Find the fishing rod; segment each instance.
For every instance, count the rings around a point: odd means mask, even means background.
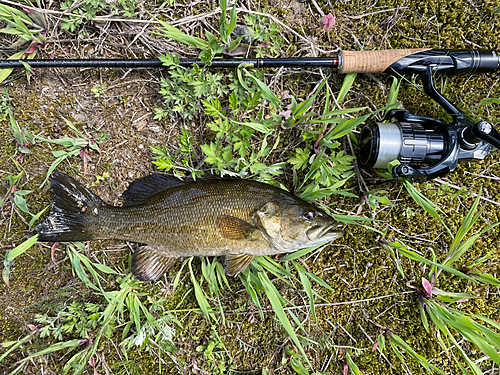
[[[500,133],[489,123],[485,121],[476,122],[468,117],[437,90],[434,84],[434,76],[441,74],[448,75],[500,72],[500,55],[497,51],[483,50],[453,50],[420,48],[412,49],[365,51],[341,51],[336,57],[320,58],[266,58],[244,59],[213,59],[209,65],[198,59],[179,59],[179,66],[190,67],[196,64],[201,67],[206,66],[213,68],[236,68],[240,66],[259,68],[284,67],[324,67],[338,70],[340,74],[355,73],[381,73],[395,75],[418,75],[427,95],[439,104],[451,116],[452,121],[448,123],[434,118],[416,115],[401,109],[387,111],[385,122],[369,123],[362,128],[359,139],[358,159],[363,168],[387,168],[392,161],[397,160],[401,163],[393,167],[392,172],[395,177],[403,177],[413,180],[432,179],[447,174],[455,169],[459,161],[475,161],[482,160],[496,148],[500,150]],[[160,59],[70,59],[68,60],[0,60],[0,69],[25,67],[40,68],[48,67],[57,68],[79,67],[108,68],[151,68],[164,66]]]

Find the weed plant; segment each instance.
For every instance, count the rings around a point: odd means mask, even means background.
[[[13,7],[11,7],[0,3],[0,27],[3,23],[6,27],[0,28],[0,33],[6,35],[10,35],[15,39],[9,47],[13,49],[21,49],[20,51],[8,57],[8,59],[33,59],[39,46],[43,45],[46,40],[46,32],[48,28],[47,22],[45,16],[41,13],[31,10],[21,11]],[[0,83],[4,82],[12,73],[13,69],[0,69]],[[28,64],[24,64],[28,74],[32,71]]]
[[[88,162],[90,160],[89,151],[99,151],[99,144],[104,140],[110,136],[102,133],[95,139],[87,133],[83,134],[76,128],[72,122],[64,118],[63,118],[66,124],[74,133],[77,137],[66,137],[53,140],[37,135],[33,137],[39,141],[61,146],[65,149],[61,150],[52,151],[52,154],[56,159],[51,165],[48,170],[46,177],[39,188],[43,187],[57,167],[61,163],[66,159],[73,156],[80,156],[82,160],[84,168],[84,174],[86,174]]]
[[[449,251],[444,260],[438,261],[434,253],[432,261],[423,257],[400,242],[387,242],[382,238],[382,245],[394,259],[401,274],[405,278],[403,269],[399,260],[399,255],[403,256],[431,268],[428,278],[422,277],[422,285],[415,288],[418,295],[418,305],[423,326],[428,333],[435,335],[439,343],[447,355],[455,361],[464,374],[482,375],[484,373],[477,364],[478,360],[473,361],[459,342],[465,340],[479,348],[486,355],[479,362],[487,358],[500,366],[500,335],[497,331],[500,327],[498,322],[483,316],[466,312],[460,309],[451,307],[452,303],[457,305],[475,297],[467,293],[445,291],[435,287],[443,270],[474,283],[483,283],[499,286],[500,281],[490,274],[480,272],[476,267],[487,260],[488,256],[472,261],[461,271],[450,267],[453,263],[466,254],[467,250],[485,233],[496,227],[499,223],[488,226],[469,237],[467,236],[481,216],[477,211],[481,195],[479,193],[458,231],[453,235],[439,214],[439,208],[407,181],[403,181],[407,191],[425,211],[440,221],[453,238]],[[436,368],[424,357],[415,353],[408,344],[391,332],[385,331],[383,335],[391,340],[391,348],[403,362],[403,355],[399,347],[416,360],[427,370],[445,374],[444,370]],[[379,349],[384,348],[384,341],[379,341]],[[461,336],[462,340],[455,339],[456,333]],[[459,356],[465,361],[466,366],[460,361]],[[430,326],[429,317],[434,326]]]
[[[150,295],[142,290],[143,283],[136,281],[131,274],[125,276],[105,265],[93,262],[83,254],[84,247],[82,243],[66,244],[66,250],[71,262],[73,272],[87,288],[94,291],[103,301],[98,304],[78,301],[62,306],[57,315],[39,314],[34,317],[39,326],[30,325],[31,333],[21,340],[2,343],[2,347],[8,349],[0,358],[0,362],[27,341],[37,336],[54,338],[57,342],[22,359],[11,374],[21,373],[26,363],[34,358],[53,353],[64,352],[60,356],[65,358],[62,373],[81,374],[89,363],[95,362],[94,357],[102,340],[110,339],[117,329],[122,333],[120,348],[127,359],[127,351],[134,347],[144,350],[173,350],[172,341],[175,335],[174,324],[183,327],[175,317],[164,310],[161,300],[144,303],[141,298]],[[12,251],[10,261],[37,242],[37,234]],[[114,275],[119,286],[118,290],[104,291],[101,282],[107,280],[103,275]],[[81,338],[66,340],[68,336],[76,336]],[[162,312],[161,316],[152,316],[158,312]]]
[[[117,0],[112,2],[108,2],[104,0],[84,0],[76,3],[71,0],[67,0],[61,3],[61,8],[65,13],[61,27],[71,32],[73,32],[79,28],[85,22],[92,20],[99,14],[111,14],[123,17],[135,17],[137,6],[141,2],[136,0]]]

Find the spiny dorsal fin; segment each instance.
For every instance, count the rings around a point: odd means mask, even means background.
[[[135,250],[132,256],[131,269],[132,274],[140,281],[154,281],[163,275],[175,265],[179,261],[183,258],[179,257],[171,257],[166,255],[162,250],[148,246],[142,246]]]
[[[251,235],[257,228],[243,220],[229,215],[221,215],[216,218],[216,222],[217,226],[221,233],[223,237],[229,239],[237,240],[250,239]]]
[[[230,254],[226,256],[226,268],[225,266],[226,273],[230,276],[236,276],[248,266],[253,260],[254,256],[247,254]]]
[[[157,174],[140,178],[132,182],[122,196],[125,198],[125,206],[135,206],[143,203],[160,192],[170,188],[184,185],[185,183],[173,175]]]

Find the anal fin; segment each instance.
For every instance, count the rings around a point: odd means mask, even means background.
[[[226,265],[225,269],[227,274],[230,276],[236,276],[248,266],[252,261],[254,257],[253,255],[245,254],[230,254],[226,256]]]
[[[167,255],[160,249],[149,246],[142,246],[135,250],[132,256],[131,269],[132,274],[140,281],[153,281],[159,278],[163,275],[182,259],[182,257],[172,257]]]

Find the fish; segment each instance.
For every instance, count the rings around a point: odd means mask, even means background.
[[[135,242],[141,244],[133,252],[130,267],[132,274],[140,281],[155,281],[186,256],[212,256],[225,257],[225,273],[234,277],[246,268],[256,256],[276,255],[330,242],[342,236],[344,231],[338,229],[339,223],[319,208],[278,187],[247,179],[208,178],[195,181],[183,181],[172,175],[164,174],[154,174],[134,180],[122,195],[124,202],[123,206],[109,205],[78,181],[58,170],[51,175],[52,202],[50,214],[36,228],[39,242],[69,242],[113,239]]]

